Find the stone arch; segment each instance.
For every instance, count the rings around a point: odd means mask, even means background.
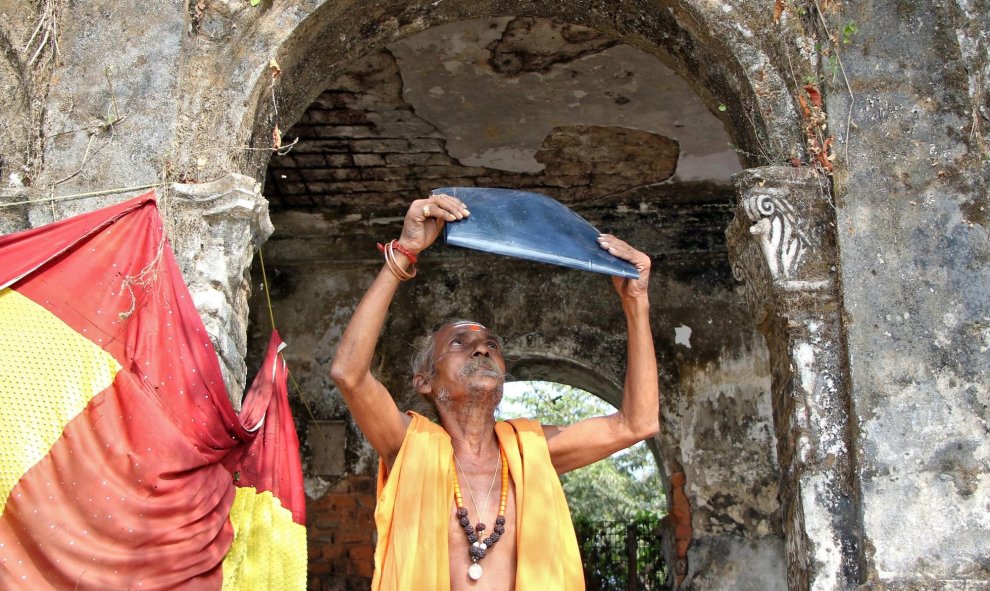
[[[513,378],[519,380],[536,380],[563,383],[589,392],[618,408],[621,404],[622,389],[620,385],[599,373],[592,367],[578,361],[545,355],[545,351],[523,351],[507,348],[506,353],[512,361],[510,372]]]
[[[800,124],[783,68],[772,52],[755,45],[745,31],[732,31],[700,2],[679,4],[666,10],[600,7],[589,11],[573,11],[575,7],[565,3],[552,8],[510,3],[495,10],[468,3],[458,7],[444,6],[434,9],[412,4],[396,11],[342,16],[344,8],[325,4],[299,21],[299,25],[276,46],[274,53],[281,66],[279,120],[297,121],[320,90],[320,81],[339,75],[349,63],[387,42],[395,41],[437,25],[473,18],[504,15],[555,18],[585,25],[659,56],[685,77],[713,112],[726,105],[724,118],[733,140],[750,165],[782,162],[790,156],[802,154]],[[240,126],[240,137],[253,146],[265,146],[275,119],[266,66],[256,57],[254,80]],[[796,487],[784,504],[792,527],[788,531],[788,576],[791,588],[807,588],[816,569],[804,559],[809,533],[804,528],[804,502]],[[782,367],[779,333],[765,332],[771,345],[770,356],[775,392],[779,383],[791,383]],[[271,152],[261,150],[252,152],[239,163],[241,170],[260,178]],[[823,506],[824,516],[833,522],[826,533],[835,538],[845,516],[836,521],[833,509]],[[847,550],[840,558],[821,561],[822,573],[849,563]],[[390,322],[385,334],[402,335],[411,324],[405,321]],[[790,433],[778,414],[778,398],[774,398],[777,438]],[[789,453],[777,457],[783,474],[795,474],[785,460],[794,456]],[[847,426],[840,416],[835,424],[844,435]],[[306,50],[319,46],[326,50],[315,54]],[[753,19],[750,25],[761,23],[754,14]]]
[[[649,5],[616,6],[608,2],[567,1],[543,5],[517,0],[491,5],[472,1],[444,3],[412,2],[369,10],[359,2],[323,2],[312,8],[282,12],[270,9],[248,16],[234,8],[217,16],[210,42],[183,52],[189,72],[205,71],[213,76],[188,76],[182,83],[192,89],[187,104],[180,104],[178,136],[186,141],[177,147],[176,165],[190,175],[227,171],[232,165],[240,172],[261,179],[269,157],[273,124],[295,121],[318,94],[321,81],[339,75],[345,66],[376,48],[444,23],[499,16],[528,16],[584,25],[658,56],[688,81],[713,111],[732,104],[721,113],[737,147],[751,165],[783,162],[804,153],[799,109],[794,100],[799,80],[815,72],[815,57],[793,63],[787,56],[786,42],[801,37],[801,23],[772,20],[772,11],[747,7],[731,8],[697,0]],[[231,145],[237,155],[232,161],[219,156],[204,160],[203,154],[216,154],[217,138],[227,137],[235,129]],[[271,94],[270,58],[278,60],[282,73],[275,101]],[[776,45],[755,31],[777,30],[782,34]],[[236,82],[230,88],[214,89],[209,80],[220,78]],[[735,14],[725,19],[725,9]]]
[[[510,348],[505,351],[512,361],[510,368],[511,379],[523,381],[543,381],[563,384],[581,389],[617,408],[621,408],[622,385],[598,372],[595,367],[573,359],[548,356],[544,350],[518,350]],[[669,475],[677,471],[664,466],[665,458],[671,454],[662,454],[660,448],[662,441],[658,438],[650,438],[647,442],[660,468],[659,475],[664,484],[665,492],[670,490]],[[672,554],[666,558],[670,564],[676,561],[676,555]]]
[[[240,263],[250,260],[252,242],[265,240],[266,203],[257,186],[269,155],[244,151],[248,147],[265,149],[273,118],[267,62],[275,56],[284,66],[278,97],[283,129],[303,110],[322,73],[338,72],[370,47],[445,22],[485,15],[527,14],[576,19],[646,48],[670,47],[671,62],[693,81],[711,109],[726,105],[723,117],[752,168],[802,154],[802,113],[793,101],[808,76],[818,77],[838,152],[834,216],[820,187],[796,171],[753,168],[738,188],[739,212],[729,239],[734,265],[750,290],[749,325],[759,323],[771,347],[775,426],[784,449],[775,458],[783,476],[791,588],[830,589],[865,586],[951,587],[966,577],[981,582],[986,528],[979,518],[985,498],[974,484],[987,467],[966,450],[985,451],[985,372],[985,264],[985,146],[988,63],[985,14],[971,1],[941,3],[865,2],[710,0],[570,1],[544,6],[470,0],[368,3],[301,0],[266,2],[137,3],[130,11],[101,0],[66,4],[58,20],[58,57],[41,46],[22,47],[52,3],[19,3],[0,36],[9,47],[8,79],[29,85],[32,108],[4,119],[19,145],[30,135],[36,162],[26,176],[5,153],[3,199],[37,201],[0,212],[2,231],[13,231],[111,203],[131,187],[155,185],[178,194],[166,220],[190,229],[186,237],[170,233],[186,277],[216,323],[210,326],[234,392],[243,385],[240,343],[235,343],[248,312],[241,304],[249,282]],[[836,218],[842,285],[835,289],[818,281],[835,278],[791,267],[781,231],[803,230],[797,241],[818,241],[806,228],[827,227]],[[899,500],[937,489],[946,510],[934,515],[921,501],[903,507]],[[828,442],[845,431],[852,459],[820,445],[819,426],[828,427]],[[932,531],[923,539],[889,525],[906,515]],[[767,207],[748,207],[746,201],[774,189],[785,200]],[[842,49],[843,77],[832,79],[826,51]],[[917,437],[921,417],[937,417],[930,437]],[[819,390],[822,362],[839,395]],[[127,119],[108,126],[105,115],[115,103]],[[79,201],[49,202],[52,195],[95,194]],[[852,425],[830,412],[849,407]],[[205,273],[199,263],[222,258],[227,259]],[[282,273],[279,289],[291,288],[291,273]],[[861,543],[834,533],[861,531]],[[664,363],[682,375],[676,355]],[[919,276],[927,289],[904,283]],[[320,339],[295,339],[298,348]]]
[[[506,352],[512,362],[509,369],[513,379],[523,381],[544,381],[564,384],[581,389],[617,408],[621,408],[622,385],[598,372],[595,367],[573,359],[561,358],[546,355],[545,350],[517,350],[509,347]],[[647,443],[653,453],[660,468],[659,474],[664,483],[665,490],[669,490],[669,476],[674,470],[664,466],[664,455],[660,451],[661,439],[652,437]],[[676,556],[667,556],[668,563],[672,563]]]

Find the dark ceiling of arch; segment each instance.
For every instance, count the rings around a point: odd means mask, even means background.
[[[721,124],[684,81],[655,57],[585,27],[541,19],[505,17],[440,25],[367,55],[331,81],[282,141],[296,144],[284,155],[271,158],[264,190],[274,212],[288,209],[324,212],[339,219],[378,219],[398,216],[409,201],[441,186],[485,186],[519,188],[548,194],[570,205],[602,230],[648,240],[654,259],[684,277],[705,275],[720,282],[729,280],[722,232],[730,220],[733,200],[727,179],[741,167]]]

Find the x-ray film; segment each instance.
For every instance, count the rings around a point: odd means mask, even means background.
[[[435,189],[432,193],[452,195],[462,200],[470,211],[470,216],[463,220],[445,223],[444,239],[447,244],[518,258],[629,278],[639,278],[638,272],[632,264],[613,256],[601,248],[597,240],[600,232],[583,218],[559,202],[545,195],[517,190],[474,187],[451,187]]]

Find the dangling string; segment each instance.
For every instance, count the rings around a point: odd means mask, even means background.
[[[264,261],[262,248],[259,245],[258,250],[259,263],[261,268],[263,284],[272,330],[275,331],[276,327],[270,296],[269,284],[268,283]]]
[[[0,208],[5,207],[9,207],[28,204],[79,199],[90,197],[143,190],[159,186],[159,183],[130,187],[126,187],[110,189],[81,193],[67,195],[55,196],[12,202],[0,203]]]
[[[294,390],[297,396],[304,406],[308,415],[320,436],[328,446],[332,444],[329,437],[324,433],[309,404],[293,374],[286,363],[287,370],[287,374],[293,385]],[[276,325],[270,295],[270,291],[261,247],[259,246],[257,250],[262,274],[263,284],[272,330],[276,331]],[[279,353],[284,362],[284,357],[281,352]]]
[[[483,520],[482,509],[487,509],[489,504],[491,494],[493,490],[495,482],[499,474],[501,463],[501,453],[497,460],[497,464],[487,493],[483,505],[478,504],[469,482],[466,482],[467,487],[476,511],[479,520]],[[461,465],[455,454],[454,455],[455,462],[461,473],[466,477],[466,473]]]

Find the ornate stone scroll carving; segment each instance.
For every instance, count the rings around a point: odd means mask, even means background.
[[[740,196],[740,202],[734,219],[726,233],[734,277],[744,283],[746,301],[762,318],[775,290],[785,292],[830,290],[833,286],[831,275],[833,253],[828,226],[832,217],[831,207],[818,178],[810,168],[770,167],[746,170],[735,177],[735,183]]]
[[[791,205],[781,196],[770,194],[752,194],[743,201],[742,206],[750,220],[756,222],[750,229],[751,233],[758,237],[771,277],[775,280],[786,279],[796,274],[805,253],[811,246],[811,241],[801,227],[801,222]]]

